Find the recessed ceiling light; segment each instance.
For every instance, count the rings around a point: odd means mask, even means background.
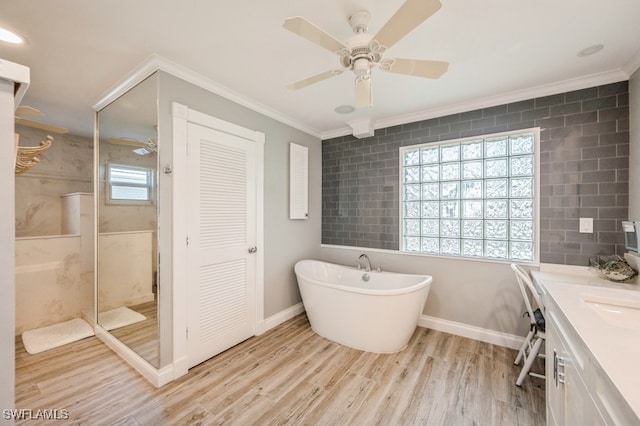
[[[592,55],[599,52],[604,48],[604,44],[596,44],[583,49],[578,52],[577,55],[579,57],[584,57]]]
[[[339,114],[347,114],[352,112],[356,109],[353,106],[349,105],[340,105],[334,109],[335,112]]]
[[[24,39],[22,37],[15,33],[4,28],[0,27],[0,41],[2,41],[14,44],[22,44],[24,43]]]

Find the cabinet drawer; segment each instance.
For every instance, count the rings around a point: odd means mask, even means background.
[[[569,325],[567,321],[553,306],[552,308],[547,310],[547,316],[552,323],[554,324],[562,338],[567,350],[572,353],[573,364],[582,376],[586,373],[589,357],[587,348],[573,328]]]

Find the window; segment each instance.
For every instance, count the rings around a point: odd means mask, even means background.
[[[536,151],[539,129],[534,129],[515,133],[488,135],[477,138],[410,146],[401,148],[401,230],[403,251],[453,256],[532,262],[536,256]]]
[[[152,175],[153,169],[112,163],[108,163],[107,166],[108,202],[115,203],[151,203]]]

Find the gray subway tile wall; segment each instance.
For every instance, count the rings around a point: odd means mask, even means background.
[[[517,102],[376,130],[374,137],[358,139],[350,135],[322,141],[322,243],[326,244],[398,250],[400,239],[399,147],[535,127],[540,127],[540,262],[586,266],[590,257],[596,255],[623,254],[624,249],[620,222],[628,218],[629,130],[628,81],[610,84]],[[594,234],[578,233],[579,217],[594,217]]]

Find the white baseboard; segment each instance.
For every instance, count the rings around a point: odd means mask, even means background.
[[[509,334],[486,329],[466,324],[433,317],[426,315],[422,315],[419,321],[418,326],[444,332],[460,336],[517,350],[519,349],[524,341],[524,337]]]
[[[100,326],[96,324],[95,329],[96,336],[121,357],[128,364],[155,386],[160,387],[174,380],[188,372],[188,363],[186,357],[176,360],[171,364],[159,369],[154,367],[132,350]],[[260,335],[269,330],[304,312],[304,307],[302,303],[299,303],[258,323],[257,328],[256,335]]]
[[[176,379],[174,371],[174,364],[170,364],[157,370],[157,378],[156,387],[160,387]]]
[[[460,336],[517,350],[519,349],[524,341],[524,337],[509,334],[486,329],[462,323],[447,320],[425,315],[421,315],[418,326],[448,333]],[[269,330],[304,312],[304,306],[301,302],[268,318],[258,324],[257,336]]]
[[[259,323],[257,325],[256,335],[260,335],[271,329],[304,312],[304,306],[301,302],[295,305],[265,319]]]
[[[121,357],[128,364],[132,367],[156,387],[160,387],[174,379],[173,365],[171,364],[159,370],[150,364],[136,353],[100,326],[96,325],[95,330],[96,336]]]
[[[188,356],[184,356],[177,359],[174,359],[173,364],[173,376],[172,380],[180,377],[187,374],[189,369],[188,362]]]

